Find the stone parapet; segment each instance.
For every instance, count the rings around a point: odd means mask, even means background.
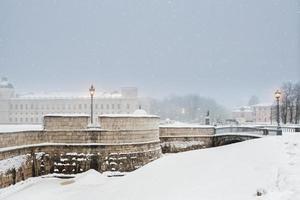
[[[197,127],[193,126],[189,127],[174,127],[170,126],[166,127],[165,126],[161,126],[160,129],[160,137],[165,137],[169,136],[173,137],[184,136],[182,137],[189,136],[197,136],[214,135],[215,133],[215,128],[212,126],[208,126],[200,127],[202,126]]]
[[[103,115],[99,116],[99,122],[102,129],[109,131],[130,130],[150,130],[157,129],[158,131],[159,125],[159,118],[158,116],[148,115],[141,116],[137,115],[119,115],[115,114],[117,115]]]
[[[46,142],[46,139],[43,131],[19,131],[21,132],[5,133],[0,133],[0,148],[8,147],[25,145],[32,144],[37,144]]]
[[[100,120],[103,126],[100,130],[99,128],[91,129],[87,128],[88,120],[88,116],[60,116],[53,115],[44,117],[44,129],[40,131],[27,131],[4,133],[0,133],[0,165],[6,166],[7,169],[0,171],[0,187],[4,187],[25,179],[29,177],[39,176],[50,173],[56,173],[73,174],[85,171],[91,169],[97,170],[101,172],[106,171],[131,171],[136,169],[161,156],[161,150],[159,138],[159,127],[158,129],[159,118],[151,116],[119,118],[113,117],[105,117]],[[17,165],[10,163],[17,163]]]
[[[44,116],[44,129],[47,130],[71,130],[86,129],[88,125],[89,120],[89,116],[87,115],[74,115],[54,114],[50,114],[52,115],[48,115]]]

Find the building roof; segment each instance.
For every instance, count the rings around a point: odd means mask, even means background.
[[[0,81],[0,88],[9,88],[13,89],[14,88],[12,84],[7,81],[9,80],[5,77],[2,77]]]
[[[252,105],[252,107],[269,107],[273,105],[269,103],[260,103],[258,104]]]
[[[70,93],[56,92],[52,93],[31,93],[18,95],[15,99],[65,99],[84,98],[90,98],[89,94],[87,92],[86,94],[80,93]],[[115,93],[117,92],[110,93],[104,92],[100,93],[100,92],[95,94],[94,99],[101,98],[109,98],[107,99],[114,98],[122,98],[122,97],[121,93]]]

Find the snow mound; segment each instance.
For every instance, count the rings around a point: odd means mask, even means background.
[[[142,109],[138,109],[134,111],[133,115],[147,115],[147,112],[144,110]]]
[[[75,184],[82,185],[97,185],[103,183],[107,177],[103,175],[99,172],[93,169],[91,169],[87,171],[76,176],[75,180]]]

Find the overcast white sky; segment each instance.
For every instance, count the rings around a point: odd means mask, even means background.
[[[270,101],[274,90],[284,81],[300,79],[300,0],[207,0],[179,1],[147,0],[118,1],[90,0],[50,0],[0,0],[0,76],[7,76],[19,92],[32,91],[83,91],[88,89],[90,83],[94,83],[97,89],[117,89],[122,86],[137,86],[143,95],[158,97],[174,94],[184,94],[193,93],[214,98],[219,102],[231,106],[246,103],[251,95],[256,94],[264,101]]]

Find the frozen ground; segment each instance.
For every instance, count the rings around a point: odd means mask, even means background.
[[[111,178],[92,170],[78,175],[73,179],[61,179],[45,177],[33,178],[29,179],[14,186],[0,190],[0,199],[15,200],[50,200],[54,199],[58,200],[105,199],[133,200],[150,199],[154,200],[161,199],[176,199],[181,200],[185,199],[222,200],[245,200],[249,199],[270,200],[296,200],[300,199],[300,133],[294,133],[292,134],[285,134],[281,137],[268,137],[216,148],[207,149],[175,154],[170,154],[143,167],[123,177],[115,177]],[[256,196],[257,193],[263,194],[260,197]]]

